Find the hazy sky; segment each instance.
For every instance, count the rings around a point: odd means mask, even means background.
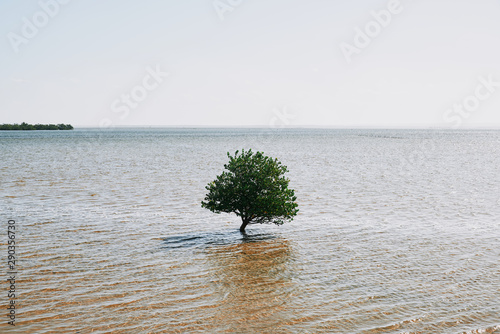
[[[0,123],[70,123],[76,126],[181,125],[223,125],[369,127],[500,127],[500,0],[358,0],[354,1],[326,0],[73,0],[0,0]]]

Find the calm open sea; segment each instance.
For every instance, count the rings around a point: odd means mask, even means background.
[[[72,131],[0,132],[0,155],[1,253],[4,282],[0,299],[0,333],[500,333],[500,131],[376,130],[144,129],[106,130],[79,129]],[[246,236],[238,231],[240,222],[235,215],[211,213],[199,206],[207,191],[203,188],[222,171],[228,152],[249,147],[280,159],[289,169],[290,186],[296,190],[300,212],[293,222],[279,227],[274,225],[248,226]],[[7,324],[7,219],[16,220],[16,327]]]

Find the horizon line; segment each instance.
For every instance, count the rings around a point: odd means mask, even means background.
[[[339,126],[317,125],[286,126],[284,127],[272,127],[261,125],[124,125],[109,127],[102,127],[94,125],[73,125],[76,130],[77,128],[84,129],[99,129],[103,130],[122,129],[140,128],[175,129],[175,128],[184,129],[188,128],[193,129],[266,129],[273,130],[296,129],[390,129],[395,130],[399,129],[404,130],[408,129],[433,130],[472,130],[476,129],[483,130],[500,130],[500,125],[496,126],[478,125],[480,126],[463,126],[455,128],[454,127],[432,126]]]

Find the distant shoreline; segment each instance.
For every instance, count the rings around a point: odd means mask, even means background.
[[[20,124],[14,123],[16,124],[1,124],[0,127],[0,131],[17,130],[27,131],[36,130],[72,130],[74,129],[72,125],[70,124],[33,124],[29,124],[24,122]]]

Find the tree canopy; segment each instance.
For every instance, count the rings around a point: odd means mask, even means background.
[[[281,164],[277,159],[266,156],[261,152],[254,153],[251,149],[247,151],[242,150],[240,155],[238,150],[232,157],[228,151],[229,162],[224,165],[225,170],[212,182],[206,186],[208,193],[201,205],[215,213],[234,213],[242,219],[240,231],[244,232],[245,228],[248,224],[265,223],[273,223],[279,225],[292,220],[298,211],[294,190],[288,188],[289,180],[283,175],[288,171],[287,167]]]

